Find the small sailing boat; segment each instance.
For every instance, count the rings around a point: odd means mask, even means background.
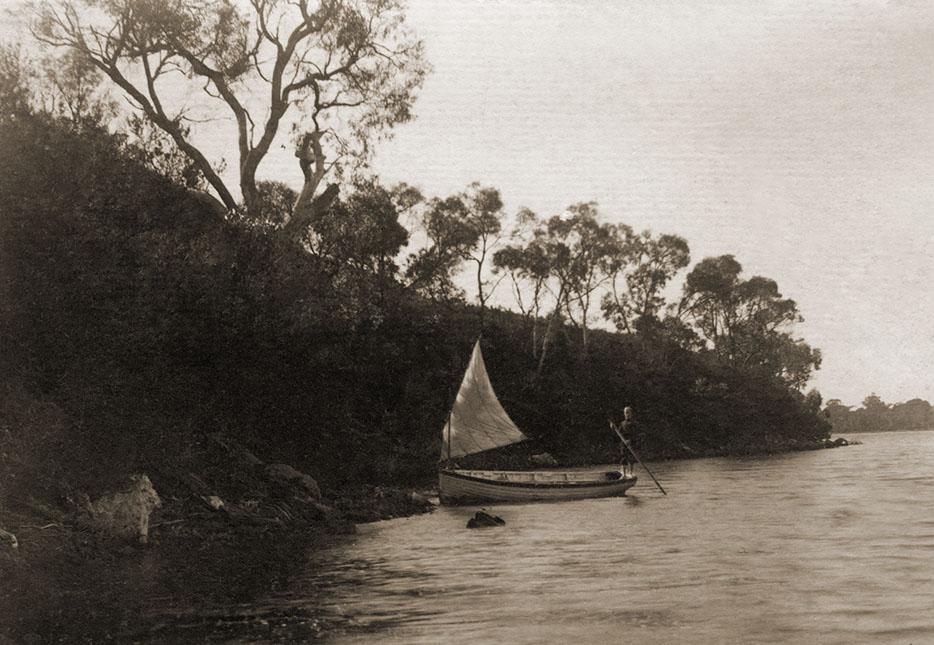
[[[528,439],[512,421],[498,400],[490,382],[482,355],[479,341],[477,341],[444,429],[441,461],[443,465],[439,471],[439,496],[442,504],[464,504],[490,502],[556,501],[624,495],[636,482],[637,478],[617,471],[573,470],[560,469],[529,471],[467,470],[449,468],[452,459],[520,442]]]

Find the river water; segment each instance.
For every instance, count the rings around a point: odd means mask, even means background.
[[[649,464],[669,494],[664,497],[645,475],[625,498],[542,504],[489,506],[507,522],[504,527],[468,531],[464,524],[477,508],[439,508],[433,514],[361,526],[358,534],[316,550],[282,589],[257,603],[219,611],[226,617],[217,634],[198,632],[205,640],[254,641],[320,638],[333,643],[588,643],[629,641],[639,643],[934,643],[934,431],[854,435],[863,445],[759,458],[716,458]],[[232,620],[259,616],[269,631],[237,631]]]

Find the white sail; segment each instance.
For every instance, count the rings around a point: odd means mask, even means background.
[[[475,345],[471,358],[450,414],[449,422],[445,424],[443,431],[444,442],[442,447],[441,460],[463,456],[519,442],[527,439],[509,417],[496,397],[488,376],[478,341]]]

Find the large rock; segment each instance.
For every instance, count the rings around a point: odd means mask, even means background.
[[[149,521],[150,515],[155,508],[162,505],[160,499],[147,475],[131,475],[129,485],[126,489],[104,496],[92,502],[85,497],[83,505],[91,524],[97,528],[114,536],[132,539],[138,539],[140,543],[148,543]]]
[[[270,464],[265,467],[266,476],[271,480],[280,484],[297,488],[301,490],[313,499],[318,500],[321,498],[321,494],[320,489],[316,481],[308,475],[286,464]]]

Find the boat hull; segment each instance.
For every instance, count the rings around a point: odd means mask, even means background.
[[[449,505],[504,502],[557,501],[622,496],[637,482],[636,476],[623,476],[617,471],[604,472],[576,471],[484,471],[442,470],[439,474],[439,497],[442,504]]]

